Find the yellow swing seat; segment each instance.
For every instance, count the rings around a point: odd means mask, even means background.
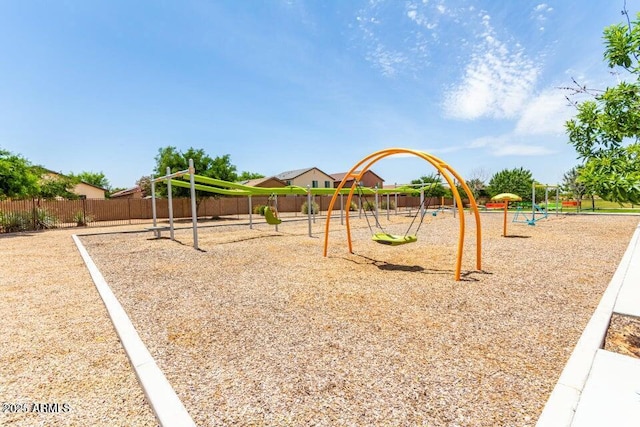
[[[281,224],[282,220],[278,218],[277,217],[269,206],[266,206],[264,210],[265,218],[267,223],[271,225],[276,225]]]
[[[377,233],[372,236],[372,240],[378,243],[387,245],[396,246],[404,244],[413,243],[417,241],[417,235],[396,235],[385,233]]]

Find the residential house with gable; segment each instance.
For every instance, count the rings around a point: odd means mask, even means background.
[[[272,188],[285,187],[287,184],[282,180],[274,176],[268,177],[261,178],[242,181],[239,183],[247,186],[256,187]]]
[[[309,168],[301,169],[284,172],[276,175],[276,178],[284,181],[286,185],[293,185],[306,188],[308,186],[312,188],[333,188],[335,178],[316,167],[311,167]]]
[[[90,199],[105,199],[105,194],[107,190],[102,188],[88,183],[81,181],[73,187],[67,190],[83,198]],[[54,179],[60,177],[65,177],[63,174],[44,168],[43,167],[44,173],[40,179]]]
[[[384,183],[384,179],[371,170],[367,170],[364,174],[361,181],[362,186],[372,188],[376,187],[383,188]],[[338,186],[348,172],[333,173],[332,175],[334,178],[334,187],[338,187]],[[353,178],[346,180],[345,187],[350,188],[353,184]],[[359,173],[356,170],[355,174]]]

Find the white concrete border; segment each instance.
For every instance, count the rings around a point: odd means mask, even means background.
[[[635,274],[628,275],[634,257],[634,253],[640,250],[640,224],[636,229],[615,273],[600,302],[577,343],[568,361],[537,422],[536,427],[554,427],[571,426],[575,412],[583,390],[592,368],[596,354],[602,347],[615,306],[621,304],[620,297],[620,291],[626,280],[636,280]],[[637,306],[640,302],[636,301],[628,301]]]
[[[95,285],[105,305],[117,333],[146,396],[161,426],[195,426],[194,422],[171,386],[142,341],[126,313],[81,242],[75,233],[72,237],[91,275]]]

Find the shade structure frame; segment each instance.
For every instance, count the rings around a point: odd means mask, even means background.
[[[460,281],[464,245],[465,227],[465,218],[462,200],[455,184],[455,178],[468,196],[471,208],[476,224],[476,269],[481,271],[481,250],[482,242],[480,217],[478,207],[473,194],[462,177],[449,165],[441,159],[422,151],[403,148],[390,148],[377,151],[363,158],[348,171],[336,189],[329,204],[325,226],[325,232],[323,256],[327,257],[331,214],[333,208],[340,193],[348,180],[353,180],[345,205],[349,206],[357,185],[364,175],[376,162],[392,155],[403,154],[413,155],[423,159],[435,167],[451,188],[459,213],[459,232],[455,270],[455,280]],[[353,253],[349,212],[348,209],[345,214],[348,248],[349,252]]]

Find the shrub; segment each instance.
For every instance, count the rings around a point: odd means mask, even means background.
[[[56,228],[56,225],[58,221],[56,216],[51,213],[45,209],[37,208],[35,211],[35,228],[36,230]]]
[[[368,211],[375,211],[375,203],[370,201],[365,201],[363,204],[363,210]]]
[[[395,202],[391,200],[389,202],[389,208],[387,207],[387,203],[386,199],[383,199],[380,205],[381,209],[385,209],[394,210],[395,208]]]
[[[82,211],[78,211],[74,213],[72,218],[75,223],[79,226],[85,226],[90,222],[93,220],[92,216],[88,214],[86,214]]]
[[[350,203],[349,210],[350,211],[357,211],[358,209],[358,205],[354,202],[353,201]]]
[[[28,230],[33,229],[33,224],[32,217],[30,213],[26,211],[22,211],[18,212],[0,212],[0,225],[4,232],[13,232],[24,231]]]
[[[57,221],[56,217],[45,209],[38,208],[34,211],[21,211],[0,213],[0,226],[4,232],[9,232],[28,231],[55,228]]]
[[[314,201],[313,203],[312,201],[312,213],[314,214],[318,214],[319,212],[319,207],[318,203]],[[307,202],[304,202],[301,207],[301,211],[303,214],[307,214],[309,213],[308,209]]]

